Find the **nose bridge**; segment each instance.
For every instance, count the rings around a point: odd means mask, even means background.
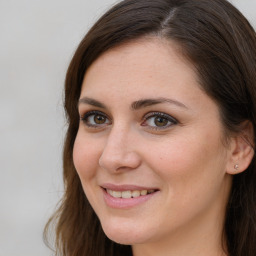
[[[132,141],[128,141],[131,139],[131,132],[129,128],[122,124],[116,124],[118,125],[114,125],[107,138],[103,153],[104,154],[106,155],[108,159],[112,159],[120,162],[122,157],[122,160],[128,151],[128,147],[131,142]]]
[[[113,147],[114,149],[124,145],[127,144],[128,137],[130,132],[129,130],[130,130],[126,125],[121,123],[122,124],[119,124],[113,125],[113,127],[110,132],[107,139],[105,147]]]
[[[116,171],[122,169],[134,169],[140,164],[140,160],[138,155],[136,151],[135,140],[135,134],[131,128],[123,124],[115,124],[109,133],[101,155],[99,161],[100,166],[110,171]]]

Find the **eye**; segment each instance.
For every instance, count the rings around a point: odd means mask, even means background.
[[[99,111],[90,111],[86,113],[81,117],[81,119],[86,126],[90,127],[94,127],[96,128],[101,127],[107,125],[111,123],[107,116],[103,113]]]
[[[146,114],[146,115],[142,124],[142,126],[148,126],[153,129],[162,129],[169,128],[169,127],[178,123],[178,121],[169,115],[161,112],[153,112]]]

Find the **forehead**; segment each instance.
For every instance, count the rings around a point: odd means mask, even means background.
[[[87,90],[107,89],[110,91],[115,84],[115,90],[117,89],[124,90],[133,87],[139,88],[143,87],[145,89],[154,84],[157,90],[163,89],[164,82],[170,89],[169,85],[172,84],[180,85],[186,81],[190,80],[190,83],[195,83],[198,87],[198,78],[193,65],[180,54],[180,47],[173,42],[158,38],[145,38],[136,41],[127,43],[109,50],[96,59],[86,72],[83,83],[83,90],[89,91]]]

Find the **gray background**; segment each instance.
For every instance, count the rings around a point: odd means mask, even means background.
[[[105,10],[116,1],[110,0],[106,1],[70,0],[0,0],[0,87],[0,165],[1,169],[0,188],[0,256],[41,256],[52,255],[51,251],[47,249],[42,240],[42,233],[44,225],[62,194],[61,157],[65,123],[62,108],[63,84],[67,66],[76,47],[88,29]],[[239,8],[256,28],[256,0],[233,0],[232,2]]]

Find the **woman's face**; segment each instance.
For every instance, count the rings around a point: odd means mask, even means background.
[[[174,43],[157,39],[135,41],[110,50],[97,59],[91,66],[84,77],[79,103],[79,112],[81,119],[73,153],[74,163],[87,198],[98,216],[107,236],[118,243],[129,244],[141,244],[154,243],[186,235],[193,231],[218,233],[222,227],[226,204],[232,179],[225,173],[230,154],[228,147],[223,144],[223,129],[216,103],[200,89],[198,78],[191,64],[180,55]]]

